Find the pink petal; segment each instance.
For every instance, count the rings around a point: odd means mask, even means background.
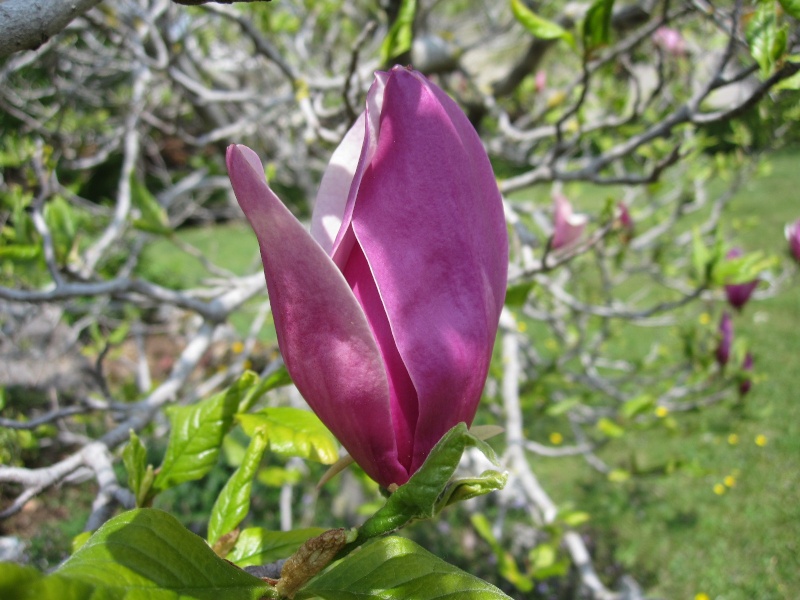
[[[236,197],[258,237],[279,343],[287,368],[302,395],[362,468],[382,485],[405,481],[409,475],[397,461],[397,452],[390,416],[388,384],[381,357],[363,312],[341,273],[322,249],[268,187],[260,160],[254,152],[245,146],[230,146],[227,155],[227,164]]]
[[[575,244],[582,235],[588,221],[588,217],[583,214],[574,214],[571,204],[566,197],[559,193],[554,194],[554,231],[551,243],[552,250],[556,250],[569,247]]]
[[[378,336],[382,348],[394,342],[403,364],[389,364],[390,370],[399,372],[397,380],[404,380],[403,365],[417,394],[393,393],[393,418],[409,424],[416,418],[412,470],[418,468],[443,434],[460,421],[472,423],[488,369],[499,315],[504,300],[508,254],[507,234],[499,192],[487,157],[475,130],[455,103],[420,74],[395,67],[386,80],[376,151],[361,179],[352,216],[352,230],[367,262],[391,329]]]

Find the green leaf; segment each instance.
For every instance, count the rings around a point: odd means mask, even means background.
[[[265,597],[277,597],[270,586],[216,556],[203,540],[183,527],[175,518],[164,512],[151,509],[140,509],[121,514],[103,525],[80,549],[52,574],[44,575],[33,569],[11,564],[0,564],[0,597],[18,600],[220,600],[258,600]]]
[[[576,527],[589,521],[591,517],[590,517],[589,513],[581,511],[569,511],[559,515],[560,520],[570,527]]]
[[[353,600],[361,598],[432,600],[492,600],[509,598],[496,587],[445,562],[408,539],[392,536],[370,542],[310,582],[297,593],[296,598],[300,600],[317,597],[323,600]]]
[[[509,308],[517,308],[524,305],[531,291],[535,285],[535,282],[529,281],[509,287],[506,292],[505,303]]]
[[[519,590],[523,592],[530,592],[533,588],[533,583],[532,579],[521,572],[512,554],[499,543],[494,535],[490,524],[486,516],[481,513],[475,513],[470,518],[472,524],[476,531],[489,545],[497,559],[497,567],[498,571],[502,577],[511,583]]]
[[[800,0],[779,0],[780,5],[783,7],[784,11],[796,19],[800,19]]]
[[[292,380],[284,364],[281,367],[259,382],[257,386],[251,387],[247,392],[240,403],[238,412],[243,413],[248,412],[252,407],[264,394],[273,389],[291,384]]]
[[[649,394],[644,394],[626,401],[621,408],[621,412],[626,418],[631,419],[641,414],[651,411],[655,405],[655,401]]]
[[[500,472],[492,470],[488,470],[476,477],[456,479],[449,483],[440,497],[435,509],[436,514],[444,508],[452,504],[483,495],[503,488],[507,482],[508,478],[508,474],[504,472]]]
[[[288,407],[278,407],[274,408],[266,408],[254,414],[238,414],[237,419],[246,433],[251,436],[257,428],[262,427],[266,429],[269,450],[286,458],[295,456],[325,464],[333,464],[338,458],[338,444],[335,438],[321,422],[315,414],[307,410]]]
[[[250,498],[253,481],[267,446],[267,438],[266,433],[263,429],[259,429],[254,432],[242,463],[236,470],[222,489],[213,506],[208,528],[208,540],[211,545],[215,544],[220,537],[234,530],[246,516],[250,507]]]
[[[131,198],[133,203],[140,211],[141,217],[134,220],[133,225],[138,229],[152,233],[163,235],[168,235],[172,233],[166,211],[158,202],[145,185],[132,175],[130,183],[131,187]]]
[[[43,215],[52,235],[52,239],[57,256],[62,260],[67,257],[72,246],[77,230],[77,220],[72,206],[63,198],[58,196],[47,202],[44,208]]]
[[[584,49],[586,56],[590,56],[598,48],[609,44],[611,33],[611,19],[613,12],[614,0],[596,0],[587,11],[583,24],[583,35]]]
[[[556,39],[563,39],[574,48],[575,44],[574,38],[571,33],[566,30],[558,24],[554,22],[539,16],[528,8],[521,0],[511,0],[511,9],[514,16],[534,37],[547,40]]]
[[[94,597],[95,587],[86,583],[61,577],[57,575],[46,576],[32,567],[21,566],[14,563],[0,563],[0,598],[19,600],[95,600],[105,600],[111,597],[98,594]]]
[[[571,397],[559,401],[555,403],[550,404],[545,411],[548,416],[558,416],[566,413],[581,403],[581,399],[578,397]]]
[[[257,480],[267,486],[272,487],[281,487],[284,485],[297,485],[302,479],[302,475],[300,471],[294,468],[289,469],[278,466],[270,466],[258,471]]]
[[[128,477],[128,485],[136,498],[136,503],[137,507],[143,507],[148,503],[154,479],[154,475],[152,465],[147,465],[147,454],[146,449],[140,439],[133,430],[130,430],[130,440],[124,449],[122,455],[123,461]]]
[[[306,541],[327,531],[323,528],[315,528],[297,529],[289,531],[272,531],[262,528],[248,528],[241,531],[233,551],[226,558],[240,567],[256,565],[265,565],[290,556]]]
[[[716,264],[713,273],[713,282],[719,285],[738,284],[751,282],[759,278],[763,271],[764,271],[780,263],[777,257],[765,256],[763,252],[757,251],[734,258],[729,258]]]
[[[253,372],[245,372],[236,383],[227,390],[191,406],[183,407],[171,407],[167,412],[172,426],[165,456],[154,483],[156,490],[164,490],[184,482],[199,479],[209,472],[216,463],[223,438],[231,426],[235,412],[248,389],[254,385],[257,377]]]
[[[751,54],[760,67],[762,76],[766,77],[772,73],[779,60],[784,56],[787,46],[787,33],[786,26],[779,27],[775,4],[771,2],[760,2],[755,13],[747,25],[745,32],[745,36],[749,45]]]
[[[4,258],[8,258],[12,260],[32,260],[38,258],[41,254],[41,246],[34,244],[10,244],[0,246],[0,259]]]
[[[467,447],[475,447],[482,451],[494,464],[498,464],[494,452],[490,446],[469,432],[464,423],[459,423],[445,434],[432,450],[430,454],[418,471],[411,477],[407,483],[399,487],[387,500],[386,504],[364,523],[360,529],[356,545],[366,539],[394,531],[414,519],[426,519],[432,517],[447,504],[451,495],[460,493],[456,490],[448,491],[453,486],[460,486],[459,480],[450,481],[464,451]],[[505,476],[497,472],[489,471],[481,475],[484,482],[470,489],[484,493],[497,489],[492,483],[502,486],[505,482]],[[440,498],[446,498],[445,504],[440,503]]]
[[[603,417],[596,424],[597,429],[606,436],[612,438],[618,438],[623,436],[625,432],[624,428],[623,428],[610,419]]]
[[[382,63],[386,64],[393,58],[408,51],[411,47],[413,36],[413,24],[415,17],[417,6],[416,0],[402,0],[398,15],[387,34],[380,48],[380,58]]]

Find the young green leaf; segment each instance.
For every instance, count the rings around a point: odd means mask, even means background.
[[[230,388],[194,405],[183,407],[172,407],[167,411],[172,427],[165,456],[154,483],[156,490],[165,490],[184,482],[199,479],[209,472],[216,463],[223,438],[232,425],[234,415],[244,395],[256,382],[257,376],[251,372],[246,372]]]
[[[238,412],[245,413],[249,411],[252,407],[263,395],[269,391],[293,383],[284,364],[276,370],[260,381],[258,384],[253,386],[246,392],[239,405]]]
[[[0,597],[22,600],[82,600],[87,598],[137,600],[165,599],[174,600],[217,600],[222,597],[233,600],[255,600],[276,596],[270,586],[216,556],[203,540],[186,529],[172,515],[153,509],[139,509],[124,513],[107,522],[71,557],[51,575],[44,576],[32,569],[0,565]]]
[[[306,410],[288,407],[264,408],[255,414],[238,414],[237,419],[246,433],[251,437],[257,428],[262,427],[266,430],[270,451],[285,457],[295,456],[325,464],[333,464],[338,458],[338,442],[313,412]]]
[[[520,0],[511,0],[511,9],[514,16],[534,37],[547,40],[556,39],[562,39],[574,48],[575,42],[572,34],[556,23],[540,16],[532,11]]]
[[[130,432],[130,441],[125,447],[122,454],[123,461],[128,477],[128,485],[136,498],[137,507],[142,507],[146,505],[149,499],[154,477],[152,466],[147,464],[147,454],[146,449],[140,439],[132,429]]]
[[[490,446],[470,433],[464,423],[460,423],[447,432],[437,444],[421,467],[404,485],[399,487],[388,499],[385,505],[364,523],[360,529],[357,545],[367,539],[396,530],[411,520],[431,518],[448,503],[449,496],[444,505],[439,503],[448,487],[459,483],[450,481],[464,451],[467,447],[478,447],[494,464],[498,464],[494,452]],[[481,483],[476,485],[474,479],[468,480],[469,492],[487,493],[505,484],[505,476],[497,472],[488,471],[481,475]],[[451,495],[458,494],[457,489],[452,489]]]
[[[133,204],[138,208],[141,216],[133,221],[134,227],[141,230],[161,235],[168,235],[172,233],[169,223],[168,217],[166,212],[147,188],[145,184],[139,181],[136,177],[131,176],[131,196]]]
[[[485,515],[481,513],[475,513],[470,518],[472,524],[476,531],[489,545],[497,560],[497,568],[501,576],[511,583],[519,590],[523,592],[530,592],[533,588],[533,583],[532,579],[521,572],[512,554],[499,543],[492,531],[491,525]]]
[[[611,36],[611,19],[613,12],[614,0],[595,0],[586,13],[583,24],[583,33],[584,49],[586,56],[590,56],[597,49],[608,44]]]
[[[787,13],[796,19],[800,19],[800,0],[779,0],[780,4],[786,13]]]
[[[772,73],[776,65],[786,52],[787,44],[787,34],[786,25],[779,27],[775,4],[771,2],[760,2],[754,15],[746,27],[745,36],[749,45],[751,54],[759,65],[762,76],[766,77]]]
[[[430,600],[492,600],[509,599],[507,595],[492,585],[445,562],[408,539],[393,536],[372,541],[312,580],[298,592],[295,598],[301,600],[317,597],[323,600],[352,600],[356,598],[368,598]]]
[[[228,560],[241,567],[267,564],[286,558],[295,552],[307,540],[324,532],[325,528],[313,528],[297,529],[289,531],[272,531],[262,528],[248,528],[241,531],[233,551],[227,556]]]
[[[248,513],[250,505],[250,497],[253,481],[267,446],[267,438],[265,430],[260,428],[254,432],[242,463],[236,470],[223,488],[213,506],[208,527],[208,541],[213,546],[219,538],[235,529]]]
[[[380,58],[382,63],[386,64],[393,58],[407,51],[411,48],[413,37],[413,24],[417,8],[417,4],[416,0],[402,0],[398,15],[387,34],[380,48]]]

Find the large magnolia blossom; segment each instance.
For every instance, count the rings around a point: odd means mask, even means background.
[[[500,194],[487,156],[477,134],[455,102],[418,72],[399,67],[377,74],[367,96],[366,109],[337,148],[321,181],[309,234],[268,187],[259,157],[246,146],[230,146],[226,161],[236,197],[258,237],[280,347],[288,370],[304,398],[362,468],[381,485],[402,484],[417,470],[444,433],[459,422],[472,423],[487,374],[506,288],[508,243]]]

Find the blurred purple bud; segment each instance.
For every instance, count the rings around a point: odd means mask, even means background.
[[[733,342],[733,325],[731,316],[728,312],[724,312],[721,318],[719,326],[719,344],[716,351],[716,356],[718,364],[723,367],[727,364],[730,358],[731,350]]]
[[[680,56],[685,54],[686,50],[686,43],[681,33],[677,30],[666,26],[661,26],[653,34],[652,38],[655,45],[673,56]]]
[[[740,311],[748,301],[759,284],[759,280],[756,279],[752,281],[738,284],[733,284],[725,285],[725,290],[728,301],[732,307]],[[744,252],[739,248],[732,248],[726,255],[727,259],[739,258]]]
[[[752,386],[752,379],[746,373],[753,371],[753,358],[752,354],[748,352],[743,361],[741,368],[743,372],[739,384],[739,393],[741,397],[747,394],[750,390]]]
[[[800,218],[798,220],[785,226],[785,234],[789,247],[791,253],[797,262],[800,263]]]
[[[546,71],[542,70],[536,71],[535,80],[535,89],[537,94],[541,94],[546,89],[547,81],[547,76]]]
[[[583,214],[574,214],[571,204],[565,196],[557,192],[554,196],[554,231],[550,247],[554,250],[570,247],[576,243],[582,235],[588,221],[588,217]]]

